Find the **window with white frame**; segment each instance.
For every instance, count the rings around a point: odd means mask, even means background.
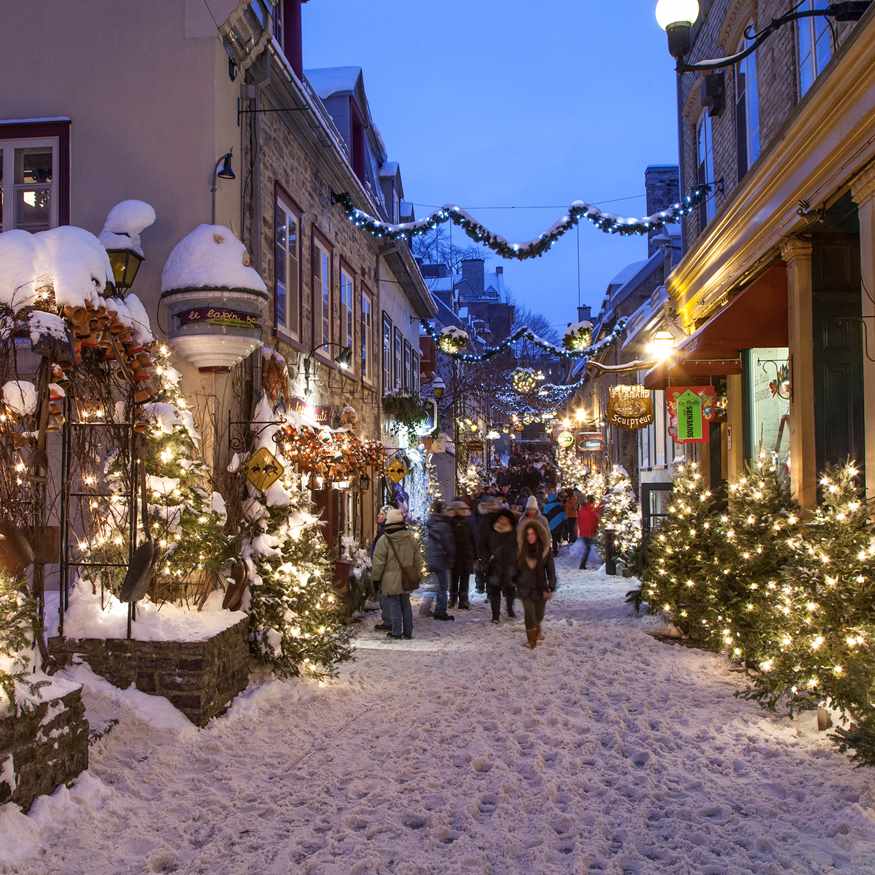
[[[393,383],[392,376],[392,355],[393,327],[392,322],[388,315],[384,312],[382,316],[382,388],[383,394],[387,394],[391,391]]]
[[[393,352],[393,389],[400,390],[403,386],[403,338],[399,327],[394,327]]]
[[[313,251],[314,255],[313,262],[314,316],[313,321],[315,337],[314,342],[315,346],[331,342],[331,253],[318,240],[314,240]],[[329,354],[323,351],[324,356]]]
[[[405,339],[403,347],[403,388],[406,393],[411,393],[413,388],[412,371],[412,348],[409,342]]]
[[[361,292],[360,309],[360,361],[362,378],[369,383],[373,381],[372,345],[373,339],[373,299],[369,292],[363,288]]]
[[[59,225],[59,153],[58,138],[49,138],[0,140],[0,231],[19,229],[31,232],[43,231]]]
[[[755,50],[735,66],[736,130],[739,180],[746,172],[748,168],[758,159],[760,151],[760,130],[759,97],[757,74],[757,54]],[[739,52],[747,49],[752,42],[745,36],[739,47]]]
[[[413,394],[418,396],[420,392],[421,355],[415,351],[412,354],[412,390]]]
[[[282,197],[278,197],[275,206],[275,280],[274,293],[276,326],[294,339],[300,338],[300,258],[299,217]]]
[[[340,274],[340,317],[341,321],[339,342],[344,347],[349,347],[352,351],[354,339],[354,280],[352,276],[345,268],[341,267]]]
[[[696,143],[697,157],[696,168],[697,184],[702,185],[714,182],[713,142],[712,123],[710,112],[706,108],[700,116],[696,130]],[[707,196],[699,204],[699,220],[700,232],[715,216],[715,207],[713,197]]]
[[[797,38],[800,97],[804,96],[831,59],[833,52],[831,23],[824,15],[797,19]],[[829,8],[829,0],[802,0],[796,11],[811,11]]]

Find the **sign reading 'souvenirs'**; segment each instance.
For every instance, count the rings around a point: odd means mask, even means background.
[[[708,443],[710,436],[709,423],[713,417],[716,406],[716,392],[713,386],[697,386],[693,387],[673,387],[668,390],[669,414],[669,432],[676,443]]]

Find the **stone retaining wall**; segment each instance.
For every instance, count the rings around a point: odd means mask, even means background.
[[[196,725],[203,726],[226,710],[233,698],[247,686],[249,673],[248,620],[244,620],[209,639],[198,642],[143,641],[119,639],[68,639],[54,638],[49,640],[50,653],[64,664],[76,656],[87,662],[93,671],[120,688],[127,688],[132,684],[142,692],[165,697]]]
[[[11,714],[0,718],[0,805],[11,801],[26,811],[37,796],[52,793],[58,786],[68,783],[88,767],[89,729],[80,690],[74,690],[66,695],[43,702],[31,710]]]

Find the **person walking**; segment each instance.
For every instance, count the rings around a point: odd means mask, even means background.
[[[391,616],[389,612],[389,606],[380,589],[379,581],[374,576],[372,571],[371,580],[374,591],[381,610],[381,622],[374,626],[374,631],[391,631]],[[370,553],[372,564],[377,544],[385,530],[387,514],[394,508],[390,505],[384,505],[380,510],[376,518],[377,528],[375,536],[371,544]]]
[[[443,621],[451,621],[455,618],[447,612],[450,575],[455,561],[455,540],[450,521],[445,512],[444,502],[439,499],[433,502],[431,513],[426,524],[427,534],[427,560],[428,570],[435,575],[437,586],[433,619]]]
[[[484,494],[477,506],[477,513],[474,525],[477,562],[477,571],[475,577],[476,592],[485,593],[488,575],[489,547],[489,541],[496,514],[501,508],[500,502],[493,496]]]
[[[405,526],[404,515],[400,510],[393,508],[387,512],[384,532],[378,539],[374,552],[372,570],[373,578],[379,582],[391,621],[391,627],[387,634],[389,640],[409,639],[413,638],[413,620],[409,590],[405,585],[405,577],[412,573],[422,577],[422,559],[418,543],[412,531]]]
[[[586,496],[579,508],[577,520],[578,533],[584,544],[584,549],[579,569],[583,571],[587,566],[590,554],[598,532],[600,517],[600,510],[591,496]]]
[[[570,545],[577,542],[577,515],[579,507],[579,501],[575,490],[571,488],[567,490],[564,506],[564,510],[566,517],[566,539]]]
[[[528,647],[533,650],[543,638],[542,627],[546,605],[556,588],[557,579],[550,539],[539,524],[533,521],[524,521],[518,533],[518,551],[514,582],[519,596],[523,604]]]
[[[469,610],[469,582],[476,555],[471,511],[465,500],[457,496],[447,508],[450,513],[455,545],[455,553],[450,582],[449,599],[449,608],[457,607],[462,610]]]
[[[518,529],[522,527],[526,522],[535,521],[542,525],[546,533],[549,535],[550,531],[549,523],[546,517],[541,512],[537,499],[534,495],[530,495],[526,502],[523,515],[518,524]]]
[[[500,622],[501,603],[502,594],[505,598],[508,618],[516,618],[513,607],[514,597],[513,580],[516,563],[516,518],[509,509],[501,509],[495,515],[488,541],[488,574],[486,587],[492,613],[492,621],[495,625]]]
[[[558,497],[554,489],[548,496],[544,504],[544,515],[547,518],[552,540],[554,556],[559,554],[559,539],[563,531],[566,518],[563,504]]]

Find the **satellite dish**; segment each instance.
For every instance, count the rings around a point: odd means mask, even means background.
[[[136,602],[143,598],[147,591],[151,582],[153,566],[155,558],[155,547],[153,541],[146,541],[135,550],[130,564],[121,587],[119,598],[122,603]]]

